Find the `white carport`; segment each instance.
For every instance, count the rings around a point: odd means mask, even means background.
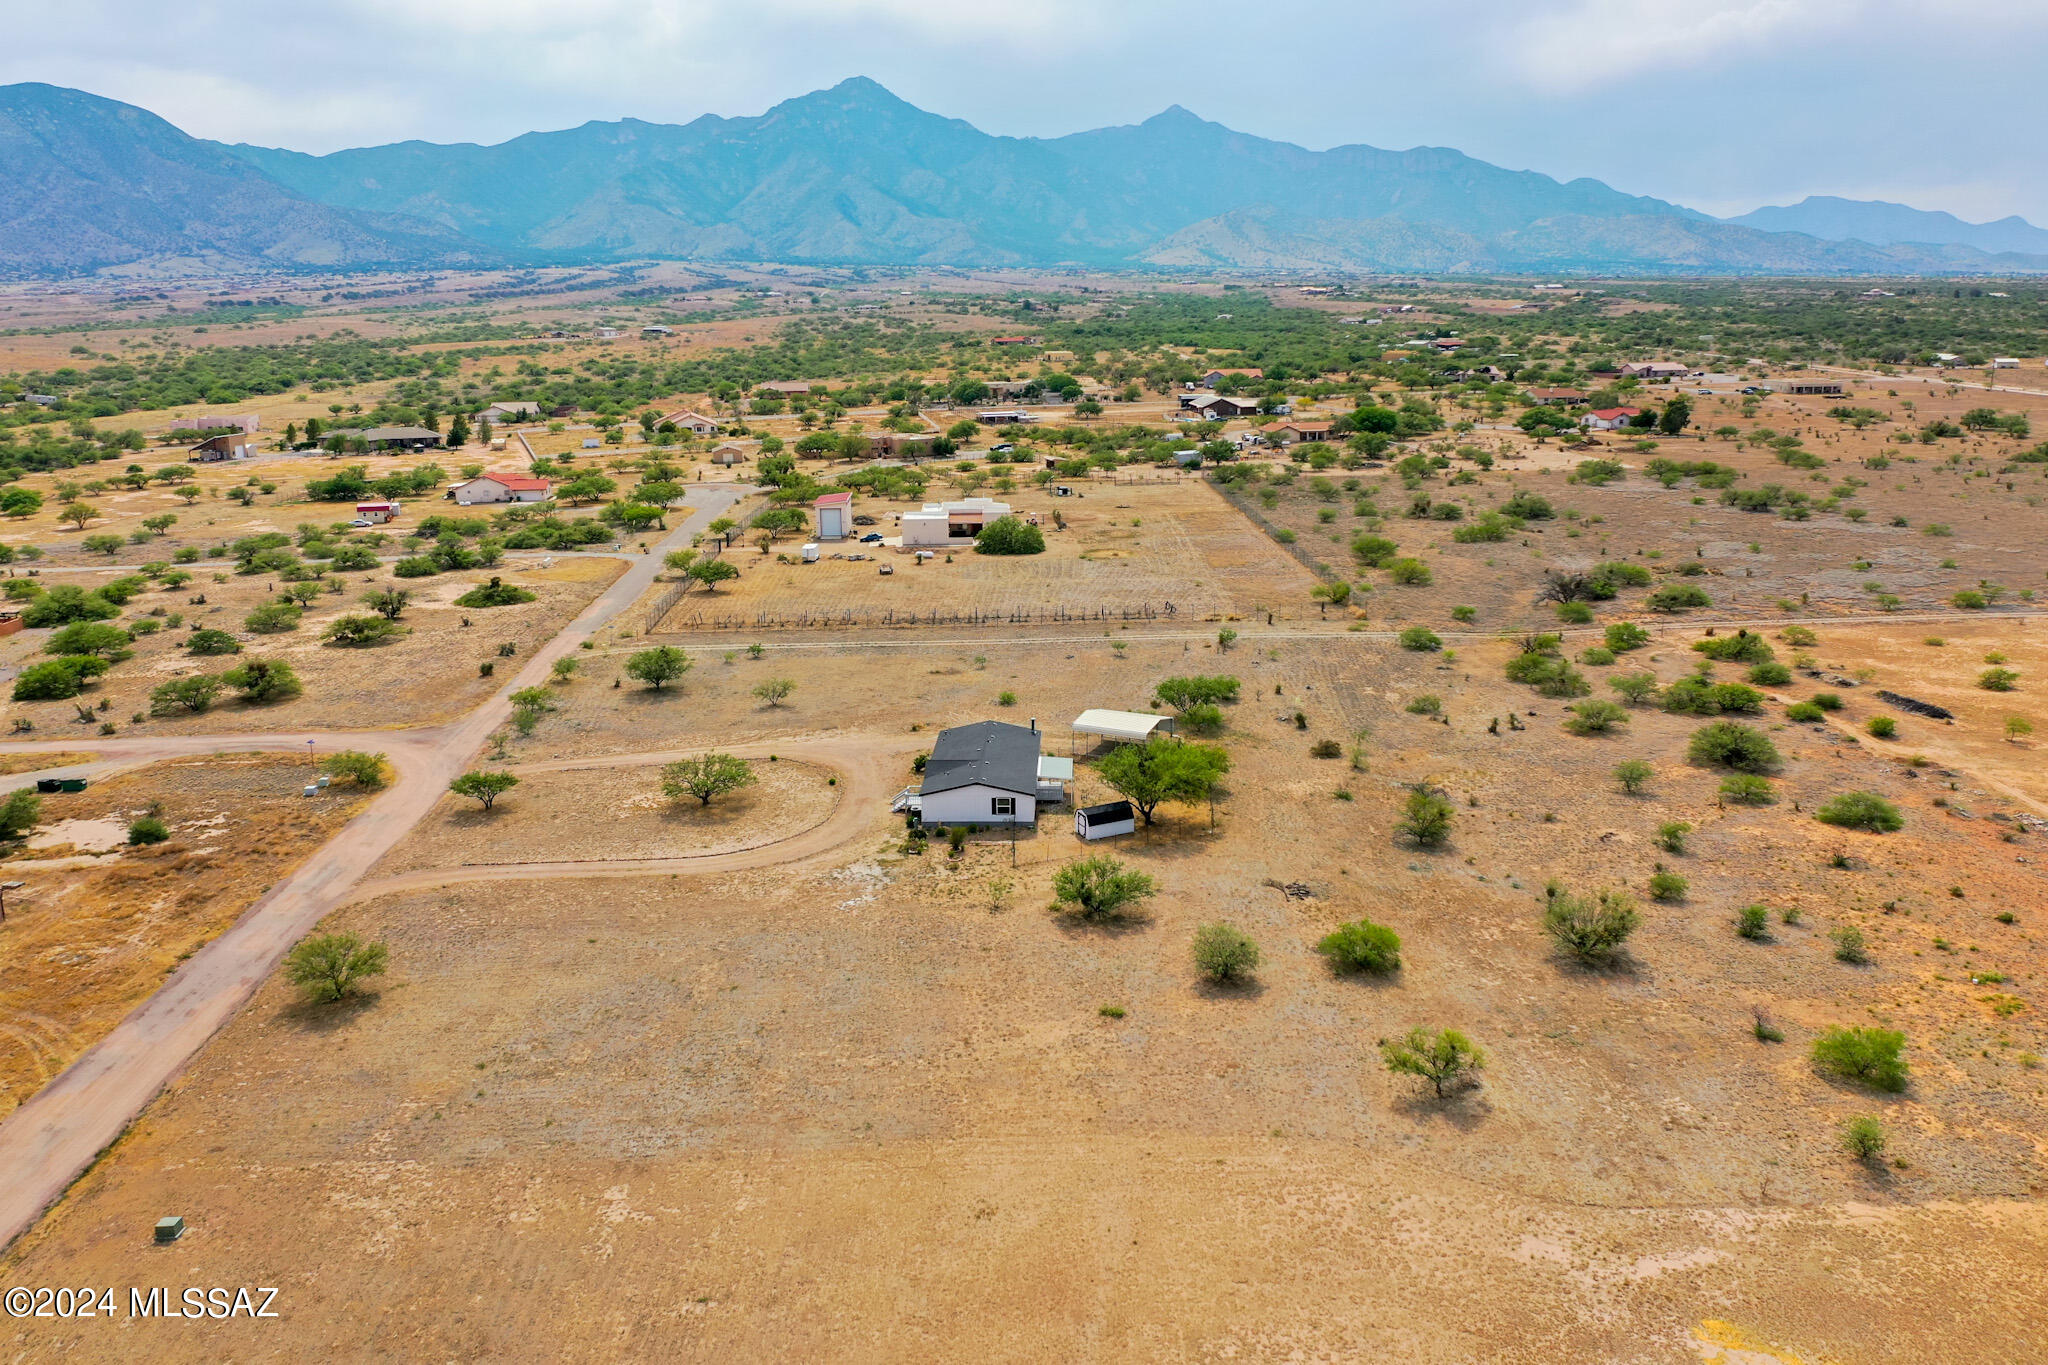
[[[1171,734],[1172,724],[1170,717],[1154,714],[1090,708],[1072,721],[1071,729],[1074,734],[1087,734],[1100,736],[1116,742],[1145,743],[1155,731],[1163,727]]]

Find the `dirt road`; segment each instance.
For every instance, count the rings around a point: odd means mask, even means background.
[[[426,815],[487,739],[511,714],[510,693],[546,681],[552,664],[633,603],[660,573],[665,552],[682,546],[749,491],[742,487],[706,488],[692,492],[700,508],[647,553],[633,557],[629,569],[542,649],[499,692],[458,722],[434,730],[183,737],[94,743],[106,757],[91,768],[194,753],[372,746],[385,751],[400,775],[396,784],[245,914],[235,925],[196,954],[154,995],[0,1125],[0,1247],[14,1242],[176,1074],[208,1038],[241,1007],[292,946],[347,897],[357,878]],[[54,752],[77,743],[39,742],[0,745],[0,752]]]

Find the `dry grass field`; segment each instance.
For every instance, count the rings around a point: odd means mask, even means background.
[[[1787,760],[1775,807],[1720,807],[1715,776],[1682,761],[1693,720],[1640,710],[1614,738],[1565,736],[1560,708],[1500,679],[1504,647],[1477,646],[1452,665],[1343,635],[1215,652],[1191,641],[987,650],[982,667],[949,648],[839,654],[790,648],[693,672],[681,691],[638,708],[593,673],[514,758],[897,727],[983,715],[994,684],[1018,685],[1065,752],[1063,719],[1085,704],[1136,705],[1164,675],[1227,668],[1246,684],[1223,738],[1235,762],[1212,834],[1204,809],[1169,808],[1160,827],[1113,849],[1160,881],[1145,916],[1100,929],[1048,912],[1050,874],[1080,848],[1055,817],[1027,841],[903,857],[898,826],[878,810],[865,839],[800,865],[707,878],[490,884],[367,901],[329,922],[391,943],[395,969],[357,1006],[313,1017],[275,981],[7,1264],[11,1279],[123,1280],[153,1217],[175,1206],[195,1229],[172,1258],[195,1281],[280,1283],[296,1329],[384,1354],[588,1358],[623,1354],[1070,1359],[1077,1356],[1698,1359],[1705,1342],[1767,1349],[1758,1359],[1904,1359],[1994,1319],[2024,1337],[2048,1331],[2027,1270],[2048,1247],[2037,1199],[2048,1187],[2037,840],[1989,817],[2023,808],[1956,769],[1956,785],[1847,730],[1872,709],[1858,694],[1839,729],[1774,728]],[[505,799],[502,832],[442,815],[395,864],[658,849],[631,815],[582,833],[565,817],[649,784],[645,771],[593,791],[575,774],[537,774]],[[1558,959],[1538,927],[1544,881],[1633,889],[1646,919],[1621,966],[1593,972]],[[1465,1027],[1492,1055],[1483,1086],[1440,1104],[1378,1067],[1373,1043],[1417,1023]],[[30,1326],[14,1329],[21,1352],[228,1354],[258,1347],[249,1326]],[[1805,1055],[1821,1028],[1862,1022],[1904,1029],[1913,1083],[1896,1098],[1826,1079]],[[1321,933],[1364,914],[1402,933],[1405,966],[1385,981],[1335,978],[1312,950]],[[1187,958],[1193,927],[1220,917],[1249,930],[1267,959],[1250,987],[1206,986]],[[1451,845],[1424,853],[1392,836],[1405,783],[1440,784],[1459,807]],[[1909,823],[1886,836],[1833,831],[1806,812],[1851,787],[1896,799]],[[1900,1165],[1865,1167],[1838,1150],[1838,1124],[1870,1111],[1884,1117]],[[1308,756],[1310,742],[1371,728],[1366,772]],[[1652,904],[1641,888],[1660,858],[1692,879],[1682,902]],[[762,669],[802,680],[789,707],[764,709],[748,694]],[[443,1314],[514,1279],[548,1302]],[[1623,796],[1606,774],[1634,754],[1659,769],[1645,794]],[[1869,936],[1870,966],[1836,963],[1827,933],[1850,925]],[[1774,910],[1764,942],[1734,935],[1734,910],[1761,901]],[[1678,818],[1698,826],[1683,857],[1654,849],[1654,826]],[[1448,726],[1401,709],[1423,690],[1443,697]],[[1486,720],[1514,708],[1527,729],[1489,735]],[[1786,1035],[1777,1045],[1751,1035],[1757,1009]],[[1657,669],[1675,676],[1683,647],[1659,642]],[[1106,794],[1085,764],[1080,799]]]
[[[0,1111],[11,1111],[162,982],[167,973],[246,910],[282,874],[337,829],[362,806],[362,793],[336,786],[309,800],[301,794],[309,772],[305,762],[272,756],[246,755],[163,762],[95,782],[83,793],[43,796],[40,832],[25,849],[0,864],[0,877],[27,882],[24,893],[10,893],[6,922],[0,925]],[[159,809],[172,837],[153,846],[121,847],[131,818]],[[45,755],[43,766],[61,766],[83,755]]]
[[[213,570],[181,589],[149,591],[131,601],[127,617],[142,617],[159,608],[181,615],[183,628],[168,628],[136,637],[134,658],[116,664],[74,700],[9,702],[4,714],[30,722],[37,734],[95,731],[77,718],[80,703],[124,734],[204,733],[313,728],[375,729],[436,724],[466,712],[503,681],[479,672],[482,662],[515,670],[524,656],[549,638],[619,575],[621,560],[593,556],[562,558],[546,569],[526,556],[489,571],[474,570],[401,581],[380,573],[347,574],[348,593],[316,597],[293,630],[274,634],[253,633],[243,624],[253,608],[277,600],[275,576],[220,572],[228,581],[212,582]],[[305,686],[301,697],[267,705],[241,704],[230,690],[206,713],[150,716],[150,691],[168,679],[224,671],[254,657],[284,659]],[[395,584],[415,594],[400,621],[410,633],[377,645],[345,649],[321,642],[322,629],[339,616],[365,613],[361,593]],[[487,609],[457,608],[452,600],[494,575],[539,594],[534,602]],[[51,630],[26,630],[0,641],[0,676],[9,677],[41,660]],[[219,629],[235,635],[244,647],[240,654],[194,657],[180,642],[195,629]],[[94,584],[92,576],[51,574],[46,581]]]

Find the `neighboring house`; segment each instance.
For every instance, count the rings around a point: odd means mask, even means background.
[[[228,415],[224,414],[207,414],[195,417],[175,418],[169,425],[169,430],[214,431],[231,429],[246,433],[254,433],[260,428],[260,416],[255,414]]]
[[[679,430],[688,431],[698,436],[708,437],[717,434],[718,426],[715,421],[693,411],[686,410],[670,414],[661,419],[662,423],[672,425]]]
[[[1227,377],[1242,379],[1262,380],[1264,378],[1262,369],[1252,368],[1236,368],[1228,370],[1213,369],[1205,373],[1200,381],[1205,388],[1213,389]]]
[[[1023,336],[992,337],[990,344],[1002,347],[1025,346],[1034,346],[1038,344],[1038,338]]]
[[[986,498],[975,497],[949,502],[924,504],[920,511],[902,514],[899,520],[902,546],[907,547],[945,547],[975,539],[987,523],[1011,513],[1009,504]]]
[[[356,506],[357,520],[381,524],[390,522],[400,514],[401,509],[399,503],[388,501],[359,502]]]
[[[1326,422],[1301,422],[1291,421],[1272,429],[1273,436],[1283,446],[1298,443],[1328,442],[1333,432],[1333,424]]]
[[[619,329],[610,327],[600,327],[595,330],[594,335],[597,339],[615,339],[621,335]]]
[[[1198,404],[1209,416],[1216,418],[1247,417],[1257,415],[1260,405],[1257,400],[1243,399],[1221,395],[1214,395],[1206,400],[1206,405]]]
[[[1784,382],[1782,391],[1789,395],[1824,396],[1838,396],[1844,393],[1844,386],[1841,381],[1816,379],[1792,379]]]
[[[2020,362],[2017,358],[2003,357],[1993,358],[1992,365],[1993,369],[2020,369]]]
[[[530,401],[504,401],[491,404],[479,414],[479,420],[500,424],[516,420],[533,420],[538,418],[541,412],[539,403]]]
[[[48,407],[56,406],[60,401],[58,396],[45,394],[31,393],[26,393],[21,396],[23,401],[39,406]]]
[[[1687,366],[1668,362],[1642,362],[1626,364],[1620,370],[1622,376],[1660,382],[1684,377],[1693,371]]]
[[[988,410],[977,413],[977,420],[986,425],[1010,425],[1028,423],[1034,420],[1030,414],[1021,410]]]
[[[787,380],[789,381],[771,381],[754,385],[752,390],[757,393],[764,392],[787,396],[796,395],[808,395],[812,390],[812,381]]]
[[[871,455],[916,459],[929,457],[931,445],[940,437],[936,432],[910,432],[877,431],[866,434]]]
[[[1181,449],[1173,452],[1173,460],[1178,467],[1185,468],[1199,468],[1202,462],[1203,457],[1199,449]]]
[[[642,328],[640,333],[643,338],[661,338],[673,335],[673,330],[667,326],[659,325],[650,325]]]
[[[1465,344],[1460,338],[1435,338],[1431,343],[1437,350],[1447,353],[1461,348]]]
[[[1593,430],[1615,430],[1627,427],[1641,410],[1632,406],[1592,411],[1580,419],[1582,427]]]
[[[236,431],[213,436],[190,448],[187,459],[191,462],[213,462],[244,459],[256,453],[256,438],[244,432]]]
[[[1935,367],[1960,367],[1962,363],[1962,357],[1954,353],[1936,353],[1934,360]]]
[[[814,509],[818,539],[822,541],[846,539],[851,533],[852,521],[852,494],[849,490],[819,495],[814,501]]]
[[[359,434],[372,450],[421,450],[439,446],[442,438],[435,432],[420,427],[378,427],[364,430]]]
[[[1533,405],[1544,406],[1574,406],[1585,402],[1587,397],[1585,393],[1577,390],[1562,388],[1533,388],[1528,391],[1528,399]]]
[[[491,503],[540,502],[548,499],[552,492],[552,482],[542,477],[508,474],[489,473],[456,485],[448,493],[461,506]]]
[[[926,826],[1035,824],[1039,788],[1040,736],[1034,724],[1030,729],[1002,722],[986,721],[940,731],[926,764],[919,792],[920,818]]]

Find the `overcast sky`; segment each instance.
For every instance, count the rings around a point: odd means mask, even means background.
[[[44,80],[142,105],[196,135],[317,151],[406,139],[496,142],[523,132],[628,116],[657,121],[748,114],[851,75],[870,75],[915,104],[1003,135],[1051,135],[1142,119],[1173,103],[1244,132],[1319,147],[1446,145],[1511,168],[1587,177],[1727,215],[1816,193],[1895,200],[1981,220],[2017,212],[2048,226],[2048,181],[2039,147],[2048,112],[2048,0],[1466,0],[1434,6],[1364,0],[1272,0],[1256,5],[1177,0],[326,0],[73,0],[11,7],[0,81]]]

